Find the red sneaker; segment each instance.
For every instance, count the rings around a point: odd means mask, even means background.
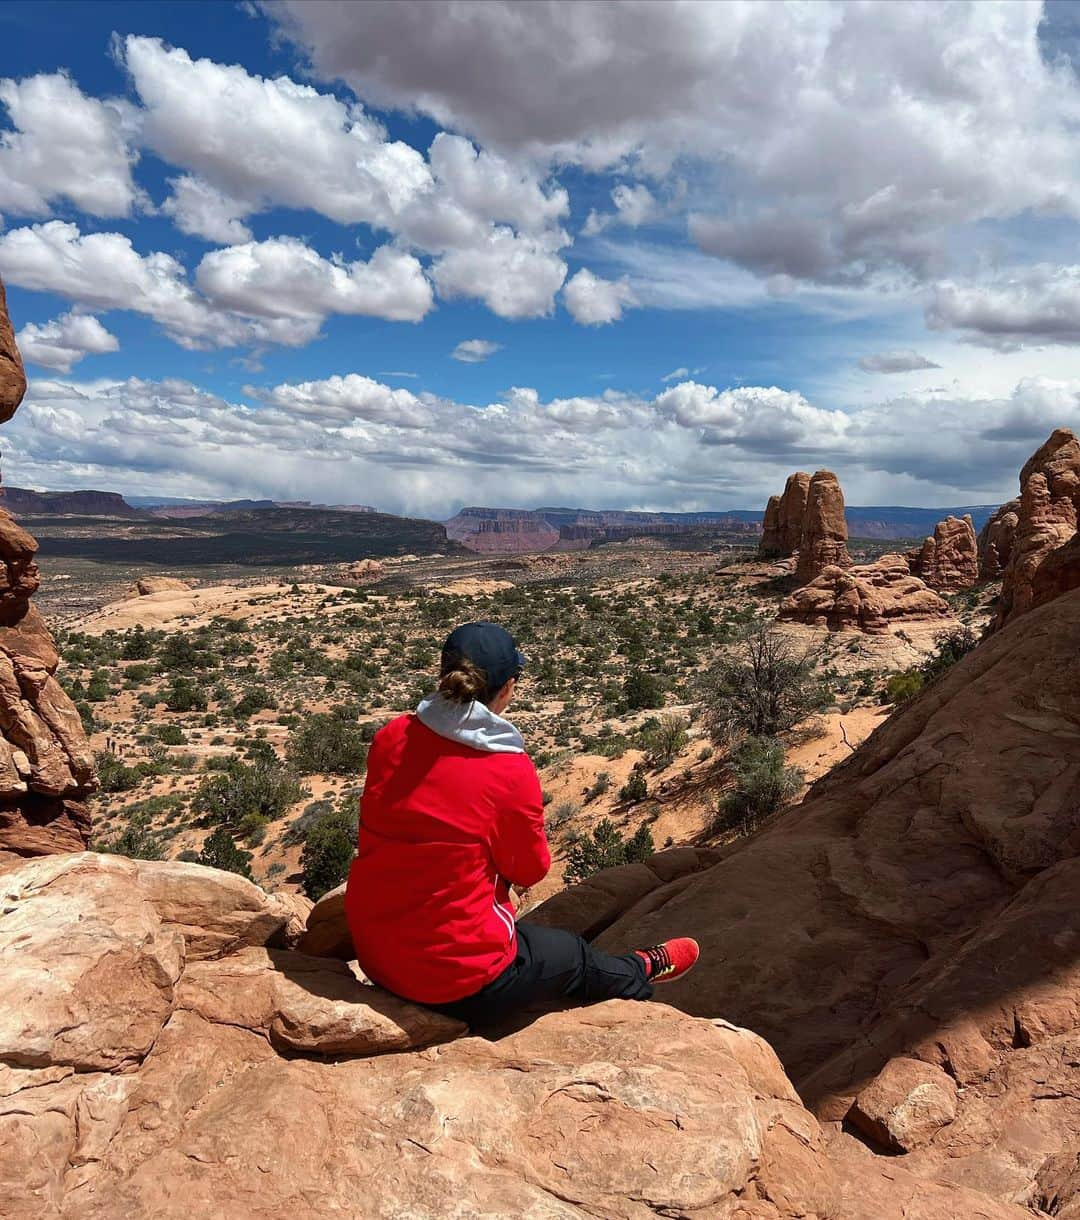
[[[654,983],[664,983],[673,981],[686,975],[698,961],[700,951],[698,943],[693,938],[681,937],[669,940],[656,946],[634,952],[644,960],[647,980]]]

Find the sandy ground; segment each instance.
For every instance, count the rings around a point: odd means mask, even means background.
[[[297,607],[290,585],[275,584],[241,585],[214,585],[187,591],[169,591],[125,598],[112,602],[69,624],[71,629],[95,636],[110,630],[124,630],[140,625],[147,628],[177,629],[181,627],[194,628],[216,617],[256,620],[275,616],[285,609],[295,614]],[[337,586],[304,584],[299,586],[302,595],[313,597],[338,594],[344,590]]]

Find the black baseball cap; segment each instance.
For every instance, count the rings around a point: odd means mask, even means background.
[[[442,650],[443,667],[450,665],[459,658],[465,658],[482,670],[487,678],[489,693],[493,696],[509,679],[518,677],[526,665],[526,658],[518,649],[513,636],[504,628],[492,622],[480,621],[462,624],[447,637]]]

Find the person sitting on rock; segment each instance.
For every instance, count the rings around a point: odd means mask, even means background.
[[[544,879],[550,868],[539,779],[518,730],[504,716],[526,662],[509,632],[492,622],[471,622],[458,627],[444,642],[438,690],[420,703],[415,713],[399,716],[381,729],[371,743],[355,858],[347,882],[346,912],[358,962],[366,976],[391,992],[477,1026],[490,1025],[529,1005],[566,1000],[589,1003],[611,998],[650,999],[654,985],[682,977],[696,963],[697,942],[685,937],[617,956],[602,952],[574,933],[516,920],[509,887],[529,888]]]

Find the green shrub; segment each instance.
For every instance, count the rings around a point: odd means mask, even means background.
[[[109,697],[110,691],[107,673],[103,671],[94,671],[86,687],[86,697],[89,702],[102,702]]]
[[[557,828],[574,819],[580,811],[580,806],[574,801],[564,801],[555,806],[547,820],[549,826]]]
[[[921,692],[925,684],[926,679],[922,671],[915,668],[891,674],[886,681],[885,687],[886,701],[897,705],[906,702]]]
[[[591,835],[579,836],[568,849],[564,878],[567,884],[575,884],[586,879],[599,871],[646,859],[655,852],[655,845],[648,825],[642,824],[629,841],[624,841],[622,834],[609,819],[603,819],[593,830]]]
[[[774,738],[752,737],[745,739],[732,754],[730,764],[735,780],[735,788],[723,798],[713,828],[715,832],[731,831],[748,832],[754,829],[762,819],[777,812],[802,786],[802,772],[797,768],[785,766],[784,746]]]
[[[175,677],[165,696],[165,705],[168,710],[176,712],[206,711],[208,700],[204,689],[187,678]]]
[[[949,669],[976,647],[978,640],[972,629],[965,626],[957,626],[940,633],[936,638],[936,649],[922,666],[922,673],[928,681]]]
[[[141,625],[136,625],[134,629],[127,635],[121,648],[120,657],[125,660],[147,660],[153,655],[154,647],[153,641]]]
[[[250,689],[235,703],[234,714],[237,718],[246,719],[256,712],[267,709],[276,709],[277,701],[265,686],[260,685]]]
[[[208,836],[198,857],[198,863],[238,874],[253,881],[250,865],[252,854],[237,847],[232,836],[224,826],[220,826]]]
[[[648,763],[652,766],[658,768],[668,765],[686,745],[689,739],[686,720],[679,715],[671,714],[660,718],[657,725],[646,730],[642,735],[642,743]]]
[[[647,784],[644,774],[639,770],[635,769],[630,774],[627,781],[620,790],[619,799],[623,802],[638,802],[645,799],[648,794]]]
[[[108,793],[128,791],[139,785],[142,775],[137,768],[127,766],[115,755],[108,751],[100,751],[95,754],[95,767],[101,792]]]
[[[235,756],[221,763],[212,759],[221,769],[201,781],[193,796],[192,810],[214,824],[237,827],[245,817],[255,814],[271,821],[279,817],[304,794],[294,773],[272,757],[259,756],[248,764]]]
[[[169,746],[181,745],[185,743],[184,733],[178,725],[168,724],[155,726],[154,732],[159,741],[163,744]]]
[[[129,816],[125,829],[117,836],[100,844],[96,850],[106,853],[123,855],[134,859],[157,860],[164,858],[164,850],[159,838],[151,828],[149,814],[144,812],[132,812]]]
[[[599,772],[597,775],[593,784],[588,790],[585,795],[585,802],[588,803],[596,799],[607,792],[610,788],[611,780],[608,772]]]
[[[628,709],[634,710],[658,708],[663,706],[664,699],[662,686],[659,680],[654,674],[634,668],[627,675],[623,688],[623,698]]]
[[[309,828],[301,853],[300,861],[303,877],[302,887],[306,895],[315,901],[346,880],[355,851],[357,839],[357,814],[344,804],[337,809],[316,819]]]
[[[700,683],[703,722],[717,744],[727,744],[743,736],[768,737],[787,730],[827,703],[828,695],[821,682],[815,678],[810,654],[797,652],[789,641],[762,624],[745,633],[733,654],[721,658]]]
[[[358,724],[347,721],[332,713],[321,713],[309,716],[290,739],[287,756],[301,774],[324,774],[355,775],[364,771],[369,746],[364,738],[364,731]]]

